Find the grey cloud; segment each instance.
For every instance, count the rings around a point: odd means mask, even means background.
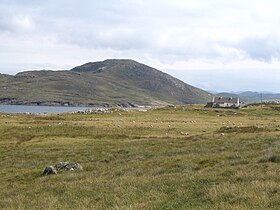
[[[237,48],[243,51],[249,58],[267,62],[271,62],[273,60],[279,60],[280,58],[280,39],[275,37],[268,36],[266,37],[253,37],[247,38],[241,41],[236,47]]]
[[[0,33],[1,31],[4,32],[11,30],[11,26],[10,25],[8,17],[7,19],[6,16],[2,13],[0,13]]]
[[[245,24],[237,16],[241,10],[262,1],[242,1],[226,2],[221,0],[201,1],[187,1],[155,0],[151,1],[139,0],[130,1],[126,0],[83,0],[79,1],[73,0],[47,0],[43,1],[33,0],[1,0],[0,5],[0,30],[13,32],[16,37],[22,35],[28,31],[19,31],[18,26],[10,20],[16,15],[28,16],[36,23],[30,36],[47,37],[56,41],[56,45],[75,45],[82,49],[111,49],[123,54],[128,54],[132,51],[138,52],[139,56],[146,55],[164,62],[168,59],[173,61],[193,59],[211,59],[223,61],[238,59],[243,56],[250,58],[267,62],[279,57],[279,42],[275,37],[271,42],[271,37],[257,38],[248,38],[247,35],[242,35],[232,42],[227,35],[219,35],[219,29],[228,30],[228,25],[237,26],[237,30],[247,30],[238,27]],[[224,18],[228,18],[229,23],[224,22]],[[217,37],[211,35],[217,32]],[[233,13],[237,18],[232,18]]]
[[[157,0],[149,3],[140,0],[132,1],[118,0],[120,1],[68,1],[64,0],[58,1],[53,0],[45,1],[27,1],[27,7],[20,1],[13,0],[10,5],[15,13],[17,12],[29,15],[37,22],[36,29],[36,33],[42,36],[50,36],[57,40],[57,43],[72,44],[76,45],[82,48],[105,49],[109,48],[118,51],[138,51],[161,60],[165,60],[166,58],[184,60],[196,58],[217,58],[222,57],[215,47],[216,41],[194,34],[198,27],[203,28],[203,24],[212,14],[204,7],[196,9],[186,7],[182,8],[174,5],[169,1],[161,1]],[[17,26],[10,23],[8,18],[2,28],[5,26],[13,31]],[[7,5],[9,1],[4,1]],[[30,10],[30,3],[32,6]]]
[[[21,35],[21,33],[25,33],[26,32],[32,28],[34,23],[33,19],[36,15],[36,11],[39,9],[33,5],[29,7],[25,5],[21,6],[22,5],[15,5],[10,2],[8,3],[4,3],[7,1],[0,1],[0,32],[11,33],[15,35]]]
[[[61,34],[60,38],[60,42],[75,44],[81,47],[88,48],[98,48],[96,49],[108,48],[121,51],[124,50],[147,50],[147,45],[152,44],[150,41],[151,38],[145,37],[144,33],[140,30],[134,29],[136,30],[128,30],[124,28],[116,28],[112,29],[108,28],[108,29],[104,28],[96,31],[94,29],[90,29],[79,31],[73,31],[66,35]]]
[[[187,75],[185,72],[170,70],[169,73],[172,74],[178,78],[180,78],[195,86],[198,86],[206,90],[210,90],[227,91],[242,91],[246,90],[257,91],[270,90],[275,92],[279,92],[279,84],[280,72],[276,70],[276,71],[268,69],[264,69],[258,70],[248,71],[248,69],[243,69],[235,70],[237,69],[232,69],[228,71],[220,70],[216,70],[211,71],[203,70],[189,70]]]
[[[195,67],[193,71],[187,73],[183,71],[178,72],[178,77],[192,84],[206,88],[226,89],[226,87],[239,88],[247,88],[256,84],[261,88],[279,88],[279,75],[271,70],[270,74],[275,76],[271,79],[267,73],[271,67],[278,68],[272,61],[279,60],[280,53],[279,24],[280,16],[277,8],[280,4],[278,0],[238,0],[234,1],[214,0],[151,0],[61,0],[0,0],[0,45],[1,53],[0,70],[6,73],[35,67],[59,69],[67,65],[75,66],[84,62],[99,60],[109,58],[129,58],[144,62],[148,61],[150,66],[166,64],[174,67],[179,63],[179,69],[183,69],[185,65],[187,70]],[[233,74],[228,66],[236,63],[240,63],[236,65],[237,69],[258,68],[259,63],[263,64],[263,74],[248,70],[244,77],[239,76],[244,74],[241,70]],[[266,77],[267,83],[261,87],[262,79]],[[216,67],[223,70],[207,71]],[[225,86],[221,86],[220,80],[225,81]],[[205,67],[206,71],[198,72]],[[227,66],[228,72],[223,68]],[[268,86],[272,82],[274,86]]]

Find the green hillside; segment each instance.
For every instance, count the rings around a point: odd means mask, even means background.
[[[0,76],[0,102],[8,104],[27,104],[50,105],[61,105],[65,104],[74,105],[130,105],[134,104],[141,105],[154,105],[177,104],[204,103],[211,97],[207,92],[189,85],[165,73],[140,63],[130,60],[116,60],[106,60],[102,62],[98,62],[88,63],[74,68],[70,70],[56,71],[28,71],[19,73],[15,76],[3,75]]]

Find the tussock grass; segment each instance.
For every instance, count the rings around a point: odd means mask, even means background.
[[[218,129],[218,132],[221,133],[253,133],[265,131],[265,128],[260,127],[256,126],[252,125],[254,126],[245,126],[241,127],[233,126],[235,127],[224,126]]]
[[[113,113],[101,115],[97,114],[92,115],[74,114],[40,116],[26,115],[0,115],[0,159],[1,163],[0,178],[0,208],[5,209],[173,209],[277,209],[280,205],[279,170],[279,157],[280,147],[278,125],[280,115],[274,114],[277,110],[267,108],[265,117],[259,113],[258,107],[254,106],[228,113],[228,110],[205,109],[199,106],[190,106],[168,107],[150,110],[146,112],[128,111],[117,111]],[[52,176],[45,177],[41,175],[45,166],[52,165],[64,161],[79,162],[83,167],[84,171],[72,173],[67,172]],[[220,130],[228,125],[230,129]]]
[[[263,156],[264,157],[261,157],[258,161],[258,163],[272,162],[273,163],[280,162],[279,151],[278,154],[274,151],[272,149],[268,149],[270,150],[267,150]]]

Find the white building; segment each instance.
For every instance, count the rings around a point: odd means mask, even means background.
[[[232,108],[237,108],[241,105],[240,104],[239,98],[228,97],[224,97],[216,96],[212,98],[214,99],[213,100],[212,102],[208,102],[206,106],[207,107],[215,107]]]

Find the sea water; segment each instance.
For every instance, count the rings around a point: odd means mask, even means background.
[[[90,107],[76,107],[50,106],[36,106],[18,105],[0,105],[0,112],[11,113],[23,113],[42,114],[52,114],[67,113],[74,112],[83,111],[89,108]]]

